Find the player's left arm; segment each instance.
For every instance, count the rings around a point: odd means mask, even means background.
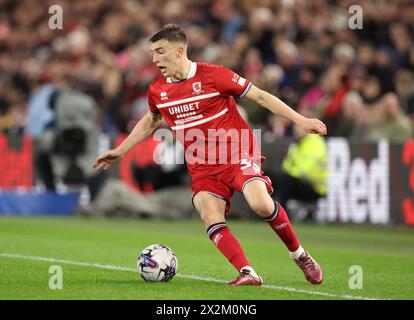
[[[327,131],[326,125],[321,121],[317,119],[313,118],[307,118],[295,111],[282,101],[278,98],[271,94],[265,91],[260,89],[253,84],[245,96],[246,98],[255,102],[261,106],[266,108],[273,113],[284,117],[295,123],[309,133],[317,133],[321,135],[326,135]]]

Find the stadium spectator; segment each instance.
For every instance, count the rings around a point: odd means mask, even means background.
[[[367,79],[367,73],[365,68],[361,66],[356,66],[351,69],[350,74],[350,87],[351,91],[354,91],[360,94],[362,94],[362,90]]]
[[[377,107],[378,109],[378,115],[379,119],[369,124],[365,137],[366,141],[375,142],[382,138],[386,138],[391,142],[398,143],[402,143],[413,137],[413,129],[410,121],[407,115],[403,111],[397,97],[394,93],[387,93],[380,101]]]
[[[373,75],[379,79],[381,88],[381,95],[391,91],[394,91],[394,85],[393,81],[394,75],[394,71],[392,57],[393,51],[388,47],[381,47],[376,50],[375,57],[375,63],[372,71]]]
[[[366,129],[366,125],[369,111],[365,105],[363,100],[361,96],[358,92],[354,91],[350,91],[344,98],[342,102],[341,113],[341,120],[333,130],[335,136],[341,136],[346,137],[350,139],[359,139],[363,136]]]
[[[377,77],[373,76],[369,76],[365,81],[361,91],[361,93],[365,103],[369,105],[372,105],[379,101],[381,97],[381,90],[380,83]]]
[[[402,70],[397,71],[395,78],[395,87],[398,98],[404,112],[409,116],[413,125],[414,122],[414,77],[412,72],[405,69],[400,69]]]

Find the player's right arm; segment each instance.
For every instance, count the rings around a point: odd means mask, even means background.
[[[316,133],[322,135],[327,135],[327,130],[326,125],[318,119],[312,118],[307,118],[303,116],[295,111],[282,101],[278,98],[271,94],[252,85],[250,89],[246,94],[246,98],[255,102],[261,106],[266,108],[275,114],[280,115],[286,118],[300,126],[305,132],[310,133]]]
[[[297,124],[308,133],[317,133],[321,135],[326,135],[327,131],[325,124],[320,120],[313,118],[306,118],[292,109],[282,101],[273,95],[257,87],[250,82],[240,76],[229,69],[219,66],[213,66],[215,72],[210,72],[220,93],[230,95],[237,96],[241,98],[245,97],[268,109],[273,113],[284,117]]]
[[[93,169],[102,169],[106,170],[121,159],[124,155],[136,145],[145,140],[148,136],[152,134],[155,129],[161,124],[162,120],[161,114],[148,111],[140,120],[135,126],[131,133],[128,136],[117,148],[108,151],[103,154],[96,159],[93,165]]]

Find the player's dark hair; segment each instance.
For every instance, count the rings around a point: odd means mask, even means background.
[[[162,30],[161,30],[150,37],[149,41],[153,43],[163,39],[172,42],[181,42],[187,44],[188,42],[186,35],[180,28],[179,25],[175,24],[168,24],[164,26],[163,26]]]

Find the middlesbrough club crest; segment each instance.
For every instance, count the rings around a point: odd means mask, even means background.
[[[168,99],[167,93],[164,91],[160,93],[161,100],[165,100]]]
[[[196,94],[198,95],[199,94],[203,92],[203,90],[201,88],[201,82],[195,82],[192,84],[193,90],[193,95]]]

